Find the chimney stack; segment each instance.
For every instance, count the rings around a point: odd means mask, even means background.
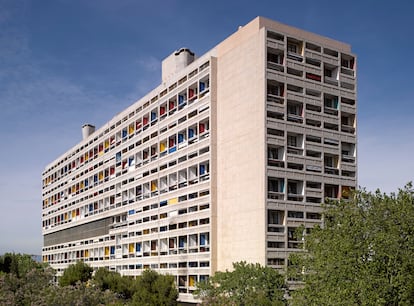
[[[84,140],[89,137],[89,136],[95,132],[95,126],[90,124],[84,124],[82,128],[82,132],[83,140]]]
[[[172,76],[176,73],[180,71],[190,64],[195,60],[195,55],[190,49],[186,48],[181,48],[173,53],[165,59],[163,60],[162,65],[162,79],[164,83]]]

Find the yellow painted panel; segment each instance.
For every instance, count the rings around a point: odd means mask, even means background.
[[[189,276],[189,285],[190,287],[194,287],[196,282],[196,277],[194,276]]]
[[[109,247],[105,247],[105,251],[103,252],[105,252],[105,256],[109,256]]]
[[[133,253],[134,251],[134,245],[135,244],[131,243],[129,245],[129,253]]]
[[[151,191],[156,191],[157,189],[157,183],[155,182],[151,182]]]
[[[160,152],[162,152],[166,150],[166,143],[160,143]]]
[[[76,216],[76,210],[73,210],[72,213],[72,218],[75,218]]]
[[[169,199],[168,202],[169,206],[170,204],[174,204],[178,203],[178,198],[171,198],[173,199]]]

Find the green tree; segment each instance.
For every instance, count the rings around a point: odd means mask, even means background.
[[[243,262],[233,263],[233,271],[217,272],[205,282],[201,282],[197,284],[197,289],[194,293],[197,298],[202,298],[203,304],[212,305],[280,305],[285,305],[284,292],[284,277],[275,270],[269,267],[264,267],[259,264],[254,264]]]
[[[98,287],[90,286],[86,283],[78,282],[76,284],[62,287],[54,286],[48,287],[38,299],[36,302],[28,305],[42,305],[65,306],[86,306],[107,305],[118,306],[125,305],[122,301],[117,298],[116,294],[109,290],[101,291]]]
[[[92,274],[93,270],[90,266],[85,263],[81,261],[78,261],[77,263],[66,268],[63,274],[59,279],[59,285],[62,286],[75,285],[78,281],[82,282],[86,282],[91,279]]]
[[[95,271],[94,275],[92,279],[92,285],[96,286],[102,291],[109,290],[115,293],[124,300],[128,300],[132,298],[132,296],[136,290],[136,282],[133,278],[126,276],[121,276],[119,273],[111,271],[102,267]]]
[[[30,255],[8,253],[1,257],[0,260],[2,273],[0,273],[0,305],[43,305],[41,298],[45,289],[51,286],[55,272],[51,268],[44,264],[38,263],[33,260]]]
[[[290,275],[295,278],[301,278],[304,282],[303,289],[294,291],[292,305],[412,305],[414,298],[414,195],[411,183],[403,189],[389,195],[379,192],[371,193],[364,191],[358,191],[350,199],[324,205],[324,219],[323,226],[316,226],[305,239],[306,252],[290,255]]]
[[[23,276],[29,271],[34,268],[38,267],[41,265],[33,260],[31,256],[26,254],[7,253],[0,257],[0,271],[6,273],[13,273],[18,277]]]
[[[144,270],[141,276],[137,277],[136,282],[136,290],[133,296],[131,305],[150,306],[154,305],[165,306],[173,306],[177,304],[178,293],[174,283],[174,277],[170,275],[166,275],[160,274],[155,271],[151,270]]]

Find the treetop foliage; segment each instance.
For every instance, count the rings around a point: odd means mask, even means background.
[[[177,305],[178,292],[174,284],[174,278],[169,275],[163,275],[151,270],[144,270],[142,275],[135,278],[123,276],[116,272],[111,272],[104,268],[98,269],[92,277],[92,267],[81,261],[69,266],[65,271],[59,281],[59,287],[54,283],[55,273],[48,265],[35,262],[29,255],[11,254],[0,255],[0,305],[68,306],[73,305],[91,306],[100,305],[158,305],[173,306]]]
[[[65,286],[74,285],[78,282],[86,282],[91,278],[93,270],[90,266],[85,263],[81,261],[79,261],[75,263],[77,264],[71,265],[65,269],[63,275],[60,277],[59,282],[60,286]]]
[[[414,192],[410,183],[397,193],[385,194],[378,191],[371,193],[364,190],[355,192],[349,200],[343,200],[325,205],[324,219],[323,226],[317,226],[305,238],[305,246],[306,252],[292,255],[290,259],[290,277],[304,280],[304,288],[293,293],[293,305],[411,305],[414,300]]]
[[[284,277],[275,270],[269,267],[264,267],[259,264],[255,264],[243,262],[233,263],[233,271],[217,272],[205,282],[201,282],[197,284],[197,288],[195,292],[195,296],[202,299],[204,305],[242,305],[247,306],[252,305],[285,305],[284,292]]]

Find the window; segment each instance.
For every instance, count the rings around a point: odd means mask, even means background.
[[[268,224],[274,224],[283,225],[284,221],[284,213],[283,211],[273,210],[268,210]]]
[[[325,184],[325,191],[324,193],[325,197],[332,198],[338,198],[339,187],[340,186],[336,185]]]
[[[282,64],[283,63],[283,59],[281,54],[272,53],[268,53],[268,61],[271,62],[278,64]]]
[[[284,131],[282,130],[280,130],[269,128],[268,127],[267,132],[270,135],[277,136],[281,136],[283,137],[284,135]]]
[[[282,41],[284,40],[284,36],[278,33],[269,31],[267,33],[267,37],[273,39],[277,40]]]
[[[306,150],[306,156],[311,157],[320,158],[321,156],[321,152],[310,150]]]
[[[285,119],[284,118],[284,114],[282,113],[275,112],[269,111],[267,111],[267,117],[270,118],[281,120]]]
[[[321,218],[321,214],[317,213],[315,213],[307,212],[306,215],[307,219],[318,220],[322,219]]]
[[[283,85],[279,83],[275,82],[268,82],[268,94],[276,96],[281,96],[283,95],[282,92]]]
[[[349,69],[353,69],[354,67],[354,58],[351,56],[345,54],[341,54],[341,66]]]
[[[297,182],[288,182],[288,193],[291,194],[296,194],[297,192]]]
[[[326,54],[334,57],[338,57],[338,52],[334,50],[326,48],[324,48],[324,54]]]
[[[300,103],[299,103],[292,101],[288,101],[287,110],[287,120],[290,121],[300,123],[304,122],[303,121],[302,112],[303,114],[303,105]]]
[[[324,78],[325,83],[327,83],[333,85],[338,85],[338,67],[324,63],[324,74],[325,80]]]
[[[285,261],[283,258],[268,258],[267,262],[269,266],[270,265],[277,265],[279,266],[284,265]]]
[[[335,115],[339,114],[338,113],[338,97],[334,96],[326,95],[324,98],[324,112],[328,114]]]
[[[338,175],[339,173],[338,168],[338,157],[337,155],[333,155],[327,154],[325,152],[324,159],[325,173],[329,174],[333,174]]]
[[[351,65],[350,60],[344,59],[341,60],[341,65],[342,67],[351,68]]]
[[[321,137],[316,136],[312,135],[306,135],[306,141],[316,143],[321,143]]]
[[[268,248],[284,248],[284,242],[268,241]]]
[[[302,151],[303,143],[303,135],[296,134],[290,133],[287,136],[287,147],[288,145],[287,152],[288,154],[303,155],[303,149]]]
[[[308,188],[317,189],[321,189],[321,183],[319,182],[307,181],[306,183],[306,187]]]
[[[354,162],[354,159],[355,145],[351,143],[343,142],[342,143],[342,148],[341,152],[342,156],[342,161],[345,162]]]
[[[302,108],[300,104],[288,103],[288,114],[292,114],[294,115],[301,116],[302,110]]]
[[[277,159],[275,160],[279,159],[279,150],[282,148],[278,147],[268,147],[268,158],[271,159]]]
[[[298,46],[295,44],[290,43],[289,45],[288,43],[288,52],[297,53],[298,53],[297,50],[298,50]]]
[[[310,58],[306,58],[306,61],[304,61],[308,64],[318,67],[320,67],[321,63],[319,60]]]
[[[284,167],[283,156],[283,147],[280,147],[268,146],[268,164],[269,166],[280,167]]]
[[[288,135],[287,138],[288,136],[287,140],[288,146],[297,147],[297,139],[296,135]]]
[[[306,46],[307,49],[312,50],[317,52],[321,52],[321,47],[307,42],[305,46]]]
[[[301,181],[288,180],[287,187],[288,191],[288,195],[287,199],[291,201],[302,201],[303,199],[303,194],[302,196],[303,190],[303,182]]]
[[[335,146],[338,146],[339,145],[339,141],[337,139],[325,138],[324,139],[324,144]]]
[[[332,77],[332,70],[330,69],[325,68],[324,73],[325,76],[328,77]]]
[[[303,43],[300,41],[292,38],[288,38],[287,41],[287,57],[292,60],[302,62],[303,60],[301,53],[302,55],[302,49]]]
[[[325,166],[330,167],[335,167],[334,162],[334,157],[329,155],[325,155]]]
[[[279,178],[269,178],[268,181],[268,187],[269,191],[274,192],[283,192],[283,179]]]
[[[304,217],[304,213],[301,211],[288,211],[288,217],[290,218],[294,218],[303,219]]]

